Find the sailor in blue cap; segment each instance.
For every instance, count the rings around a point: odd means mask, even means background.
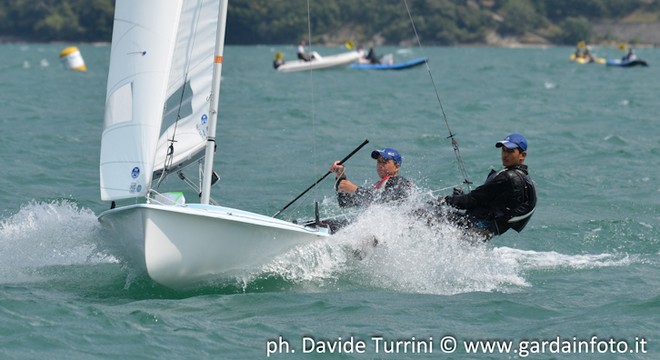
[[[375,150],[371,153],[371,157],[376,160],[376,169],[380,179],[369,188],[358,186],[347,179],[344,166],[336,160],[330,167],[330,171],[335,172],[336,180],[335,186],[337,193],[339,205],[342,207],[365,206],[375,202],[386,202],[404,199],[408,197],[411,186],[411,182],[405,178],[398,175],[403,159],[399,152],[395,149],[388,147],[380,150]]]
[[[528,166],[523,164],[527,155],[528,143],[525,137],[514,132],[495,144],[496,148],[501,148],[501,158],[504,168],[498,171],[492,170],[484,184],[465,194],[456,190],[453,195],[440,198],[438,202],[465,211],[454,214],[453,219],[485,236],[486,241],[495,235],[499,235],[511,228],[519,232],[526,226],[534,211],[537,201],[535,186],[528,174]]]

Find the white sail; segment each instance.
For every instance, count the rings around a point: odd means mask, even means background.
[[[154,171],[159,171],[164,165],[173,166],[193,157],[204,148],[208,107],[207,99],[211,90],[210,72],[212,68],[217,18],[218,0],[117,0],[116,5],[109,73],[108,78],[105,121],[101,147],[100,178],[101,199],[112,200],[144,196],[150,188]],[[170,143],[174,150],[171,158],[167,158]]]
[[[203,154],[207,133],[207,122],[209,118],[209,97],[212,89],[213,53],[216,40],[218,9],[218,0],[196,0],[184,2],[169,81],[167,92],[168,96],[164,117],[163,132],[159,140],[155,163],[154,171],[161,171],[167,162],[169,168],[174,168],[178,165]],[[172,159],[166,159],[171,143],[173,147]],[[173,143],[168,140],[175,139]]]
[[[102,200],[111,200],[144,196],[163,172],[176,172],[178,167],[204,156],[204,174],[211,174],[215,147],[215,134],[227,12],[227,0],[117,0],[108,84],[107,107],[102,142],[100,171]],[[301,225],[237,209],[209,204],[211,177],[203,177],[202,196],[199,203],[185,202],[180,193],[170,202],[171,196],[150,196],[148,202],[115,206],[99,215],[99,220],[111,243],[118,246],[117,256],[146,271],[153,280],[175,289],[191,288],[200,283],[229,277],[259,269],[277,256],[299,245],[330,236],[329,229],[312,224]]]

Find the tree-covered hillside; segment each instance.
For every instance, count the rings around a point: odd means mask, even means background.
[[[292,43],[308,37],[311,31],[313,41],[318,44],[342,42],[350,39],[356,42],[383,44],[399,44],[412,41],[414,34],[406,7],[406,1],[422,42],[428,45],[476,44],[485,42],[488,36],[532,37],[554,44],[575,44],[578,40],[595,41],[603,40],[601,35],[593,33],[592,23],[612,23],[618,21],[635,21],[660,22],[660,0],[405,0],[285,0],[232,0],[229,4],[227,44],[273,44]],[[0,38],[30,41],[109,41],[111,37],[114,0],[5,0],[0,3]]]

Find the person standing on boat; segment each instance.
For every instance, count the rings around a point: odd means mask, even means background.
[[[330,171],[334,173],[336,177],[335,187],[337,192],[338,204],[343,207],[366,206],[373,203],[403,200],[407,198],[412,187],[411,182],[398,174],[402,163],[402,157],[396,149],[390,148],[385,148],[381,150],[376,150],[371,153],[371,157],[376,160],[376,170],[380,179],[369,188],[358,186],[347,179],[344,166],[335,161],[330,167]]]
[[[456,188],[453,195],[439,198],[435,204],[445,204],[457,209],[465,210],[465,213],[455,212],[449,215],[450,219],[484,236],[487,241],[493,236],[502,234],[511,228],[519,232],[525,227],[534,212],[537,200],[535,186],[528,174],[528,167],[523,164],[527,154],[528,143],[523,135],[514,133],[507,136],[504,140],[498,142],[494,145],[501,150],[501,158],[504,169],[498,171],[492,170],[488,176],[484,184],[466,194]]]
[[[635,53],[633,48],[631,47],[630,47],[628,52],[623,58],[622,56],[622,61],[627,62],[631,62],[637,60],[637,56]]]
[[[299,59],[307,62],[310,61],[311,61],[311,56],[305,52],[304,43],[304,41],[301,41],[298,46],[297,51],[298,60]]]
[[[366,57],[367,61],[368,59],[371,64],[379,64],[381,63],[380,60],[376,54],[374,49],[375,48],[371,47]]]

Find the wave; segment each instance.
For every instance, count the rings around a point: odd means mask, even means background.
[[[213,284],[202,292],[250,292],[291,290],[314,291],[326,291],[330,289],[373,288],[400,292],[447,295],[471,292],[515,291],[532,286],[526,277],[532,270],[563,269],[585,269],[601,267],[626,266],[641,260],[626,254],[594,254],[568,255],[552,251],[546,252],[497,246],[497,237],[487,244],[466,234],[460,227],[441,222],[431,227],[402,207],[372,206],[361,214],[357,220],[332,237],[298,247],[278,257],[262,268],[231,281]],[[0,283],[37,282],[55,274],[44,269],[57,268],[56,275],[66,283],[67,275],[76,280],[81,266],[105,264],[119,264],[119,260],[99,246],[100,228],[96,216],[91,210],[79,207],[68,199],[50,202],[31,202],[21,207],[18,213],[0,222]],[[134,287],[147,288],[144,275],[118,266],[113,275],[126,276],[124,290]],[[72,273],[66,274],[67,267]]]

